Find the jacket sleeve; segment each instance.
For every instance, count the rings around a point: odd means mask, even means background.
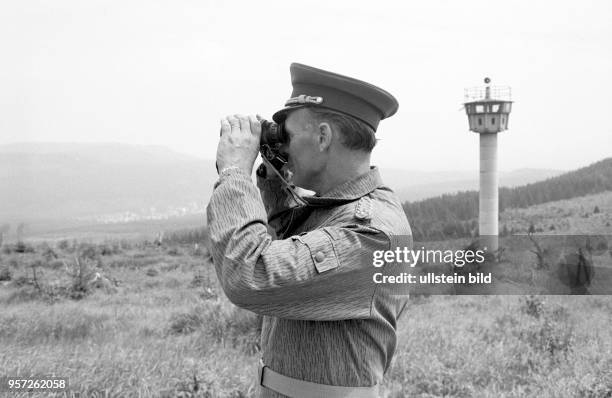
[[[371,307],[376,288],[371,276],[377,269],[372,266],[372,254],[374,250],[389,250],[390,238],[381,231],[369,227],[351,226],[323,228],[281,240],[274,240],[267,230],[267,215],[257,190],[249,176],[237,170],[233,170],[218,181],[209,204],[207,213],[213,260],[218,278],[225,293],[234,304],[259,314],[283,318],[307,320],[335,320],[365,318],[371,317]]]

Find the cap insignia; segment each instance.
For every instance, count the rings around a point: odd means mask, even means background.
[[[288,106],[302,104],[314,104],[318,105],[322,103],[323,102],[323,98],[321,97],[317,97],[304,95],[300,95],[297,97],[293,97],[286,101],[285,106]]]

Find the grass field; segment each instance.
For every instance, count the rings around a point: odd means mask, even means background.
[[[0,252],[0,375],[54,375],[69,377],[72,391],[88,396],[102,392],[110,396],[148,396],[249,397],[254,395],[258,345],[258,318],[253,314],[236,308],[223,296],[205,250],[189,246],[160,247],[130,242],[110,242],[94,245],[57,242],[51,246],[42,244],[17,253],[7,248]],[[384,384],[384,397],[612,397],[612,296],[421,296],[413,298],[398,327],[399,347]]]

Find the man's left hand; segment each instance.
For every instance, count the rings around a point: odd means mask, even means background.
[[[236,167],[244,171],[250,175],[259,150],[261,131],[261,125],[257,118],[253,116],[234,115],[221,119],[221,136],[217,151],[216,159],[219,172],[231,167]]]

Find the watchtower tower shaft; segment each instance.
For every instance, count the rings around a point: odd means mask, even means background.
[[[498,224],[499,210],[497,159],[497,134],[508,129],[509,115],[512,109],[511,92],[510,87],[491,87],[489,78],[484,78],[485,87],[476,87],[465,90],[465,97],[464,108],[468,117],[469,130],[479,134],[480,148],[480,165],[479,218],[479,232],[481,244],[490,251],[499,250],[498,238],[499,228]]]

